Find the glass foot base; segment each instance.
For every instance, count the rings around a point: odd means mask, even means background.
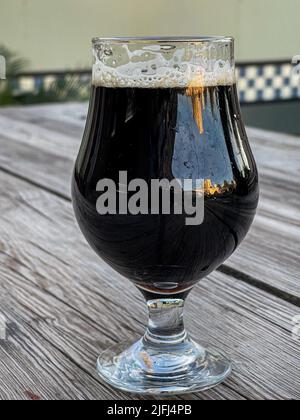
[[[180,394],[206,390],[223,382],[231,374],[231,362],[220,352],[213,350],[206,350],[191,340],[187,340],[174,348],[167,344],[157,347],[142,339],[132,345],[125,343],[115,345],[104,352],[99,358],[97,364],[98,373],[103,380],[116,388],[130,393],[155,395],[168,394]]]

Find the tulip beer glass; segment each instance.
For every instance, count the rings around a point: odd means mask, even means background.
[[[241,117],[235,78],[234,53],[234,41],[230,38],[215,37],[171,38],[137,38],[93,39],[94,60],[91,100],[84,137],[75,168],[72,188],[74,211],[80,227],[89,244],[104,261],[135,284],[145,297],[149,311],[149,323],[145,336],[128,347],[120,343],[100,355],[97,366],[100,376],[110,384],[120,389],[136,393],[160,394],[183,393],[207,389],[223,381],[231,372],[231,362],[219,351],[206,349],[192,340],[184,328],[183,317],[184,302],[195,285],[219,266],[234,252],[245,237],[254,219],[259,196],[257,170]]]

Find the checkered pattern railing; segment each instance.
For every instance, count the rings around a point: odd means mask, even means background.
[[[290,63],[276,63],[272,64],[248,64],[237,66],[237,77],[241,103],[266,102],[281,101],[299,99],[300,97],[300,75],[294,65]]]
[[[278,62],[276,63],[250,63],[237,65],[237,77],[240,96],[240,100],[242,104],[264,102],[284,101],[300,99],[300,74],[295,65],[287,62]],[[62,73],[28,75],[24,75],[16,79],[16,88],[21,92],[32,92],[42,86],[46,89],[54,82],[57,77],[61,77]],[[72,75],[78,78],[78,83],[89,83],[90,79],[90,72],[81,71],[79,72],[72,72]]]

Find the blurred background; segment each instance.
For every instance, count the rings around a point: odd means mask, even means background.
[[[296,0],[199,0],[153,0],[149,1],[129,0],[39,0],[1,0],[0,11],[0,54],[6,56],[8,80],[0,84],[0,105],[5,106],[9,105],[88,100],[92,60],[90,42],[92,37],[182,35],[233,35],[236,39],[236,53],[240,94],[246,124],[272,130],[300,134],[299,108],[300,92],[300,81],[296,66],[300,60],[300,38],[299,29],[300,1]]]

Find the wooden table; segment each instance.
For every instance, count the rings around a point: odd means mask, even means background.
[[[70,199],[70,176],[81,138],[87,109],[86,103],[19,108],[0,109],[0,286],[1,290],[0,321],[0,399],[131,399],[135,397],[113,390],[98,379],[95,369],[95,361],[98,354],[109,345],[121,339],[128,339],[135,333],[143,333],[146,321],[145,305],[137,289],[114,272],[97,258],[86,243],[74,220]],[[187,305],[188,326],[195,339],[224,349],[234,360],[234,373],[226,383],[214,389],[184,399],[300,399],[300,332],[293,323],[300,314],[299,260],[300,240],[300,138],[249,129],[250,138],[260,169],[262,193],[259,212],[250,234],[239,250],[226,264],[195,288]]]

